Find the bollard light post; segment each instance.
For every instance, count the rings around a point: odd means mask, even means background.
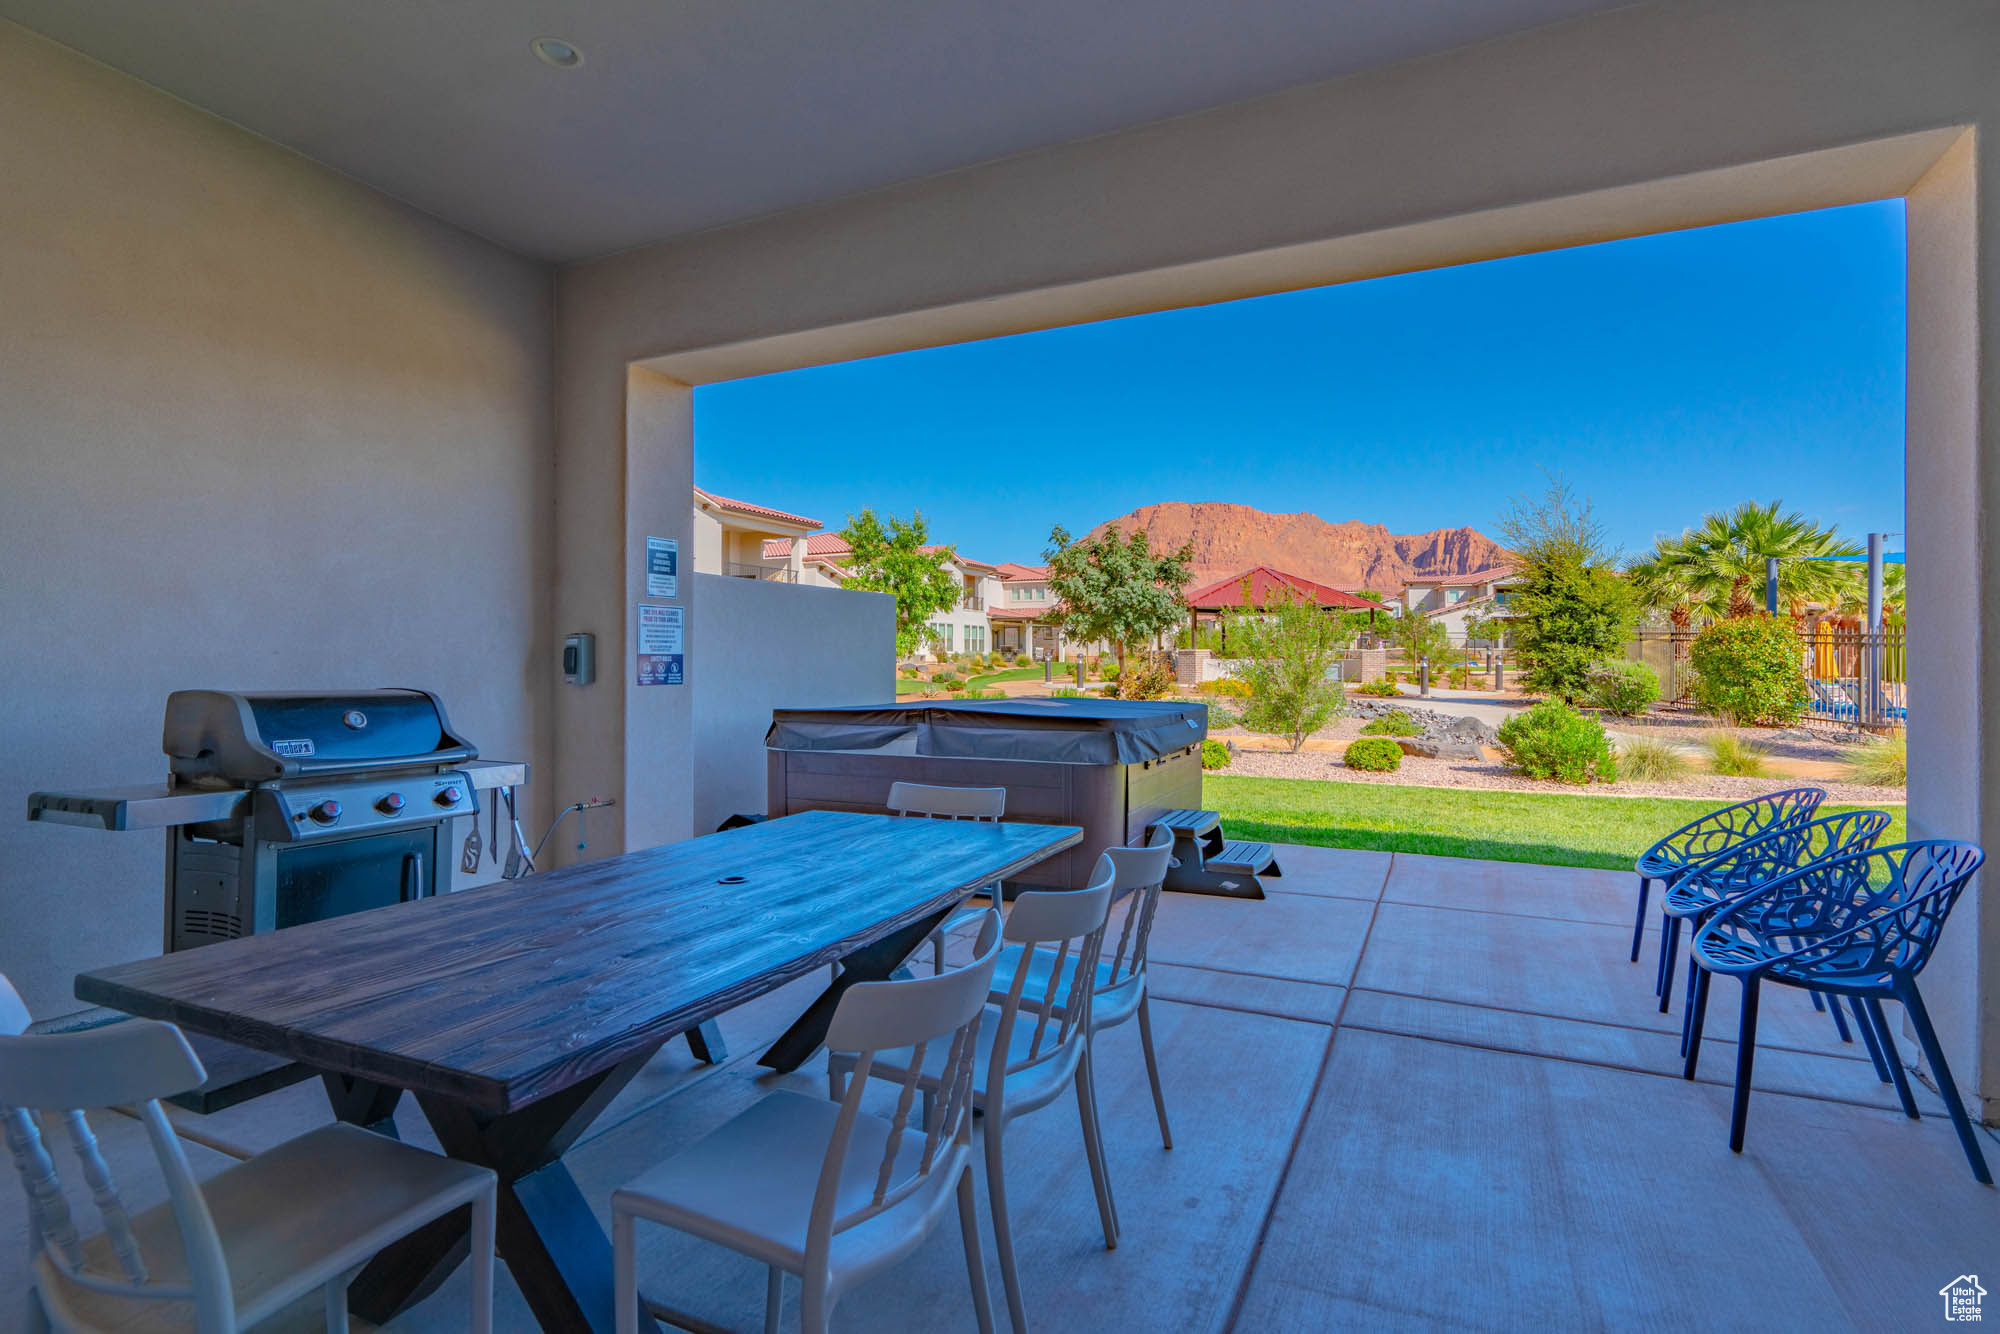
[[[1419,657],[1418,673],[1419,679],[1420,696],[1427,698],[1430,696],[1430,671],[1427,654]]]

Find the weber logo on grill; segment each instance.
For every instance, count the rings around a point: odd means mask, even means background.
[[[310,739],[299,739],[297,740],[279,740],[271,743],[271,749],[276,755],[287,758],[301,758],[314,756],[316,752],[315,743]]]

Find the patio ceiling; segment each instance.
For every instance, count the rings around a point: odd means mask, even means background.
[[[1167,0],[1078,5],[1064,0],[798,5],[775,0],[605,0],[559,7],[522,0],[359,6],[327,0],[205,0],[197,7],[132,0],[0,0],[3,16],[520,253],[563,261],[599,255],[725,223],[1434,53],[1532,26],[1617,7],[1624,0],[1245,0],[1233,5]],[[527,43],[548,33],[573,41],[586,61],[566,72],[536,62]]]

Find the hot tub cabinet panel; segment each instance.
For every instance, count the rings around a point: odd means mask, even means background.
[[[1166,810],[1200,806],[1201,792],[1200,741],[1206,737],[1206,706],[1198,703],[1105,701],[1060,699],[877,706],[871,709],[777,710],[767,743],[769,813],[774,817],[814,809],[884,812],[891,783],[902,781],[957,786],[1004,786],[1008,791],[1006,820],[1079,825],[1086,831],[1081,844],[1038,865],[1016,887],[1082,889],[1103,848],[1142,840],[1150,823]]]

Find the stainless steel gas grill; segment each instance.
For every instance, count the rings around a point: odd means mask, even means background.
[[[164,949],[173,951],[449,891],[453,871],[452,820],[480,813],[480,792],[525,784],[526,764],[480,762],[473,746],[452,730],[440,699],[421,690],[378,690],[346,694],[174,692],[168,700],[162,738],[171,776],[163,787],[31,794],[27,818],[118,830],[167,830]],[[481,854],[476,840],[465,854],[469,861]]]

